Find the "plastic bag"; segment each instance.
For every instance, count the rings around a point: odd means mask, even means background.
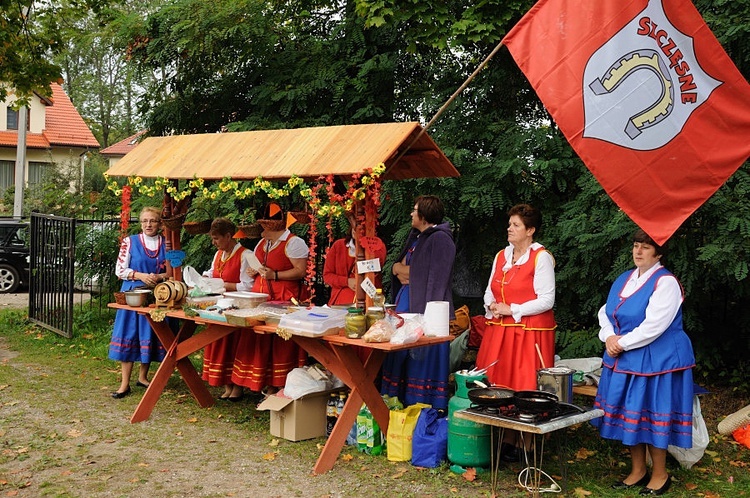
[[[389,341],[394,344],[408,344],[416,342],[424,333],[423,321],[420,317],[417,317],[406,320],[404,324],[394,332]]]
[[[186,285],[191,288],[189,295],[193,297],[198,297],[210,294],[221,294],[226,291],[223,280],[220,278],[211,278],[200,275],[192,266],[185,266],[183,269],[183,279]]]
[[[417,403],[402,410],[394,410],[390,411],[389,425],[386,438],[387,444],[387,457],[389,461],[410,461],[412,457],[412,436],[422,409],[431,407],[429,405],[421,403]]]
[[[395,331],[394,327],[390,323],[387,319],[381,319],[376,321],[364,335],[362,339],[366,342],[389,342]]]
[[[438,411],[433,408],[423,408],[420,414],[412,438],[412,457],[411,462],[414,466],[434,468],[439,466],[447,457],[448,421],[447,417],[440,417]]]
[[[700,403],[698,396],[694,396],[693,403],[693,425],[692,430],[693,444],[692,448],[687,449],[671,445],[668,446],[668,451],[680,464],[684,468],[690,469],[696,463],[701,459],[708,445],[709,437],[706,425],[701,412]]]
[[[287,397],[295,399],[310,393],[324,391],[327,389],[327,383],[325,380],[315,379],[310,375],[305,368],[295,368],[288,373],[286,379],[286,383],[284,387],[284,392]]]

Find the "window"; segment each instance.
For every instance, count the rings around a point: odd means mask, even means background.
[[[28,184],[31,185],[38,184],[42,183],[45,177],[51,170],[52,165],[50,163],[40,162],[35,162],[29,161],[28,180]]]
[[[4,193],[7,188],[14,186],[15,176],[15,162],[4,160],[0,160],[0,196]]]
[[[7,118],[7,130],[18,130],[19,115],[18,111],[14,110],[9,107],[6,114]],[[29,110],[30,109],[26,108],[27,118],[26,125],[27,131],[29,130],[30,118]]]

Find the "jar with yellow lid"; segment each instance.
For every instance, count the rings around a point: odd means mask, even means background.
[[[345,320],[345,332],[347,337],[352,338],[361,338],[365,333],[367,329],[366,322],[366,318],[363,309],[354,307],[348,308],[348,310]]]

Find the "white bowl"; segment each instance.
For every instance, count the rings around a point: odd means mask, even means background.
[[[140,307],[145,306],[147,299],[148,295],[152,291],[149,289],[134,289],[125,293],[126,304],[133,307]]]

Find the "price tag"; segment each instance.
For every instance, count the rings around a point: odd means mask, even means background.
[[[367,260],[357,262],[357,269],[359,274],[362,274],[370,272],[380,272],[381,270],[380,262],[378,258]]]
[[[374,298],[376,294],[377,289],[372,281],[367,277],[365,277],[361,284],[361,287],[370,298]]]

